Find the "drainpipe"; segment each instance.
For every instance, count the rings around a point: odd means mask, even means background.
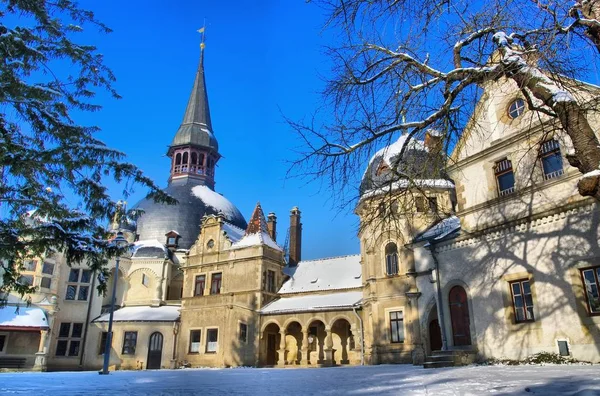
[[[444,313],[442,296],[440,276],[439,266],[439,262],[436,255],[435,250],[435,245],[433,241],[430,241],[429,249],[433,260],[435,265],[436,279],[436,286],[437,298],[438,302],[437,307],[438,319],[440,326],[442,341],[442,350],[444,351],[448,350],[447,344],[446,329],[444,318]]]
[[[364,337],[363,322],[362,318],[358,314],[356,310],[356,305],[352,307],[354,315],[358,318],[360,327],[361,343],[361,366],[364,365]]]
[[[84,357],[85,353],[86,342],[88,333],[92,306],[93,303],[96,278],[96,270],[92,274],[92,283],[90,289],[90,296],[88,304],[85,324],[85,328],[82,341],[82,347],[80,359],[79,364],[79,369],[83,368]]]

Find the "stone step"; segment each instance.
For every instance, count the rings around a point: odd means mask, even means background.
[[[454,367],[454,362],[452,361],[429,361],[424,363],[423,367],[426,368],[437,368],[450,367]]]
[[[438,362],[443,361],[454,362],[454,360],[453,356],[449,355],[433,355],[426,357],[426,361],[431,362]]]
[[[452,350],[444,350],[446,351],[438,350],[434,350],[433,352],[432,350],[432,355],[440,356],[438,355],[452,356],[454,355],[456,351]]]

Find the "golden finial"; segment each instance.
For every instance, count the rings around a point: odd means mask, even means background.
[[[201,28],[197,30],[197,32],[202,34],[202,37],[200,45],[201,50],[204,50],[205,46],[205,32],[206,22],[204,19],[204,26]]]

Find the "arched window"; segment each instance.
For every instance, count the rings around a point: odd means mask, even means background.
[[[183,164],[187,164],[188,162],[188,154],[186,151],[183,155]]]
[[[208,161],[208,167],[210,170],[213,166],[213,162],[212,158],[209,158]]]
[[[398,260],[398,252],[396,244],[391,242],[386,245],[385,250],[386,267],[386,271],[387,275],[397,275],[399,271]]]
[[[180,165],[181,163],[181,155],[179,152],[177,155],[176,153],[176,158],[175,163],[176,165]]]
[[[204,165],[204,154],[200,154],[199,159],[199,165],[205,166]]]
[[[197,154],[196,152],[192,152],[191,155],[191,164],[196,165],[197,163]]]

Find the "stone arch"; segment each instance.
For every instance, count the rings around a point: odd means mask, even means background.
[[[295,318],[290,318],[284,323],[285,335],[285,346],[284,361],[290,365],[300,365],[302,358],[302,354],[301,350],[303,339],[302,327],[301,321]]]
[[[335,316],[328,322],[330,323],[327,325],[331,328],[335,322],[341,319],[345,319],[348,323],[353,324],[353,321],[345,314],[339,314]]]
[[[326,328],[328,322],[323,317],[317,316],[315,317],[311,317],[306,323],[306,329],[308,333],[308,339],[307,362],[312,365],[321,364],[325,364],[325,347],[327,335]]]
[[[332,353],[332,364],[349,364],[351,360],[356,360],[355,352],[356,346],[356,338],[352,331],[352,323],[346,315],[337,315],[330,323],[331,331]]]
[[[280,330],[282,327],[279,322],[275,319],[270,319],[262,325],[260,330],[261,334],[265,331],[268,326],[272,324],[276,324]]]
[[[158,274],[153,270],[151,268],[145,267],[141,267],[143,268],[138,268],[132,271],[128,274],[126,278],[130,280],[132,276],[138,272],[146,271],[153,275],[156,279],[160,278]]]
[[[306,321],[305,328],[308,329],[314,322],[318,321],[322,322],[325,327],[327,324],[327,322],[323,317],[319,316],[315,316],[317,317],[312,317],[308,320]]]
[[[136,269],[127,276],[128,284],[127,301],[137,301],[144,302],[156,299],[157,293],[157,288],[161,286],[161,278],[155,272],[148,268],[145,267]]]
[[[302,326],[302,322],[299,318],[295,317],[290,317],[292,318],[289,318],[284,322],[282,327],[283,329],[287,329],[287,328],[292,322],[296,322],[300,324],[301,328]]]

